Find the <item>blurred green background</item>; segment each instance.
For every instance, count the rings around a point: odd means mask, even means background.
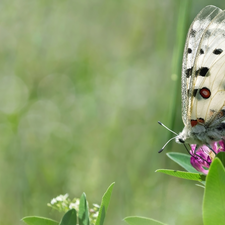
[[[171,143],[162,154],[157,153],[172,134],[158,125],[157,120],[161,121],[177,132],[181,131],[183,127],[180,110],[180,69],[184,40],[188,27],[195,16],[205,5],[212,4],[224,9],[225,3],[221,0],[206,0],[188,1],[187,7],[181,6],[186,1],[166,0],[107,0],[81,0],[38,0],[11,1],[1,0],[0,5],[0,159],[0,224],[22,225],[20,219],[25,216],[34,215],[50,217],[59,220],[62,215],[51,210],[46,204],[58,195],[68,193],[71,198],[80,196],[85,191],[89,204],[96,203],[100,204],[101,198],[107,187],[114,181],[116,182],[105,222],[106,225],[125,224],[122,219],[127,216],[135,215],[151,217],[172,225],[179,224],[189,224],[198,225],[202,224],[201,209],[203,190],[193,182],[155,173],[158,168],[181,169],[166,157],[166,151],[174,151],[185,152],[184,146]],[[183,19],[185,23],[178,25]]]

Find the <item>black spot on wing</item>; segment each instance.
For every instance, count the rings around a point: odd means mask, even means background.
[[[185,73],[187,78],[188,78],[192,75],[192,71],[193,67],[190,68],[185,71]]]
[[[194,97],[198,100],[202,100],[203,99],[201,95],[199,93],[199,89],[194,89],[192,93],[193,93],[193,97]]]
[[[190,48],[188,48],[188,54],[192,53],[192,49]]]
[[[204,35],[205,38],[209,38],[211,35],[212,34],[210,30],[207,30]]]
[[[207,73],[208,71],[209,69],[206,67],[202,67],[196,71],[195,75],[198,76],[198,75],[201,76],[205,77],[206,75],[207,74],[208,77],[209,73],[208,75]]]
[[[202,49],[200,49],[200,54],[204,54],[204,50]]]
[[[191,37],[195,37],[196,33],[196,32],[197,31],[192,28],[190,32],[190,35]]]
[[[199,89],[194,89],[193,91],[193,95],[195,98],[198,90]]]
[[[216,55],[220,55],[223,51],[222,49],[216,49],[212,52]]]

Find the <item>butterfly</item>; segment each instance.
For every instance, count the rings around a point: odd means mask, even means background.
[[[210,5],[202,9],[191,24],[187,36],[183,55],[182,72],[181,84],[182,110],[182,118],[184,125],[183,131],[176,136],[176,142],[179,143],[196,144],[196,151],[199,146],[206,145],[212,149],[210,146],[213,142],[221,140],[225,137],[225,11],[223,11],[217,7]]]

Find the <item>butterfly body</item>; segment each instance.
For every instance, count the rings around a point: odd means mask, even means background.
[[[176,138],[176,142],[179,143],[197,144],[198,146],[205,145],[209,145],[216,141],[222,140],[221,139],[224,135],[225,137],[225,130],[220,128],[222,128],[222,126],[215,127],[211,128],[208,128],[202,125],[198,124],[193,128],[187,127],[185,126],[183,130]]]
[[[214,142],[225,138],[225,12],[218,8],[210,5],[203,8],[193,21],[189,29],[184,49],[182,69],[182,117],[184,124],[184,129],[176,138],[177,143],[197,144],[198,146],[205,145],[209,146]]]

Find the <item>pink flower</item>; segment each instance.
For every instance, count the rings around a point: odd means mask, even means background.
[[[196,170],[205,174],[208,174],[208,170],[211,163],[215,157],[215,153],[217,154],[222,151],[225,151],[225,142],[221,140],[222,141],[214,142],[211,146],[211,147],[213,150],[213,151],[206,146],[207,145],[200,146],[197,150],[195,154],[194,155],[194,151],[196,147],[197,146],[193,144],[192,143],[190,152],[191,156],[190,161],[191,164]]]

